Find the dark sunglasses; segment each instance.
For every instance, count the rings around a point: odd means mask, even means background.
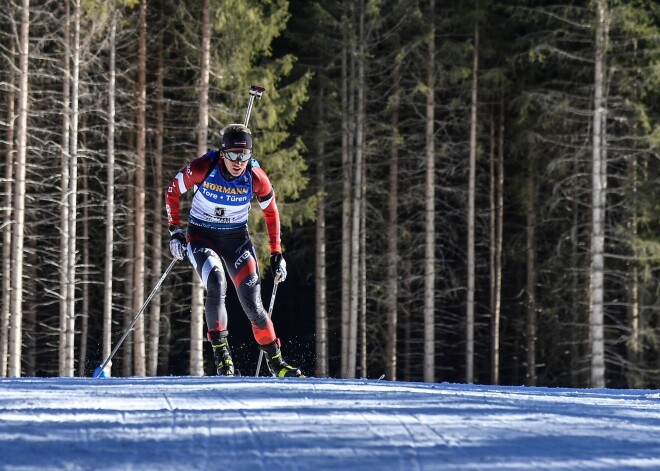
[[[229,160],[232,162],[237,162],[235,161],[240,160],[242,162],[246,162],[251,159],[252,155],[252,152],[242,152],[224,151],[224,156]]]

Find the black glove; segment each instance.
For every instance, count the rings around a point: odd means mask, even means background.
[[[169,226],[169,230],[171,235],[170,246],[170,251],[173,257],[179,260],[183,260],[187,244],[186,239],[182,232],[181,228],[177,226]]]
[[[273,253],[270,257],[270,264],[272,276],[276,279],[279,275],[279,282],[285,281],[287,274],[286,266],[286,262],[283,257],[281,253]]]

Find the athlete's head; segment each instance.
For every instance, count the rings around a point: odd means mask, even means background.
[[[250,130],[242,124],[230,124],[224,128],[222,132],[221,151],[225,160],[225,165],[231,175],[236,177],[239,176],[244,172],[247,165],[252,156],[252,138]]]

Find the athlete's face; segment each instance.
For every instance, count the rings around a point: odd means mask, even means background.
[[[225,164],[230,174],[235,177],[239,176],[244,172],[251,157],[251,151],[248,149],[235,148],[237,149],[228,149],[223,152],[225,160]]]

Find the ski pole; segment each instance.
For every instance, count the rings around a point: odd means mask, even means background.
[[[105,368],[114,356],[125,339],[133,328],[139,318],[142,314],[165,279],[172,269],[177,260],[178,259],[174,258],[161,277],[133,319],[130,325],[125,331],[123,335],[110,354],[101,365],[95,371],[94,378],[98,378],[102,373]]]
[[[278,285],[280,280],[280,275],[278,274],[274,281],[274,285],[269,307],[268,312],[268,318],[272,317],[273,308]],[[255,377],[259,376],[261,366],[264,353],[264,351],[260,349],[260,353],[256,370]]]
[[[244,124],[247,128],[249,121],[251,112],[255,98],[261,99],[264,92],[266,88],[255,85],[251,85],[249,92],[249,99],[244,120]]]

